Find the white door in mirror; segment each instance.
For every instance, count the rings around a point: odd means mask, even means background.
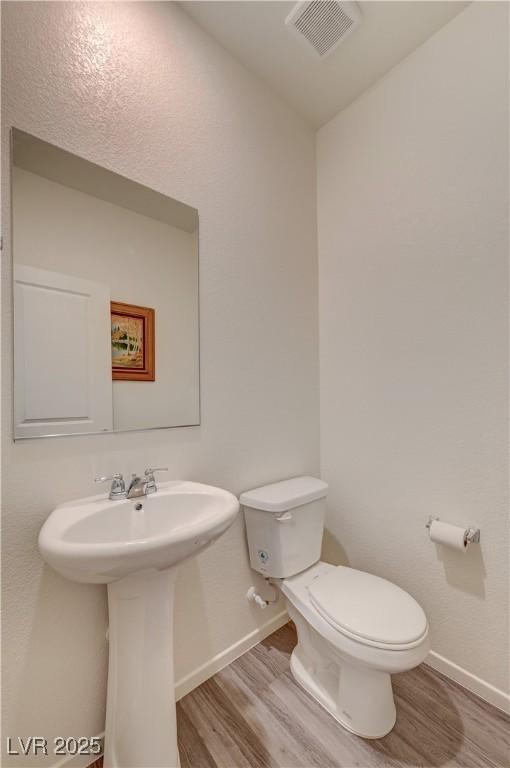
[[[104,331],[110,324],[110,291],[106,284],[19,264],[14,264],[14,329],[15,435],[16,439],[58,434],[69,434],[113,431],[111,373],[111,350],[110,339]]]

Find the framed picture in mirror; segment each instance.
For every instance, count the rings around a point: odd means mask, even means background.
[[[111,301],[111,310],[112,368],[112,380],[141,381],[155,381],[155,310],[151,308]]]

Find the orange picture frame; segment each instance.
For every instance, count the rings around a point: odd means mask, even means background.
[[[112,363],[112,379],[130,381],[155,381],[155,309],[113,301],[110,303],[111,313]]]

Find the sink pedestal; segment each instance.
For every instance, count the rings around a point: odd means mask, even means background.
[[[150,570],[137,573],[108,584],[109,628],[109,659],[104,768],[175,768],[180,766],[177,739],[174,682],[173,647],[173,621],[174,589],[177,572],[177,566],[162,571]]]

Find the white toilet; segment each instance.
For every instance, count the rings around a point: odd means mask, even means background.
[[[396,713],[391,684],[391,674],[411,669],[421,663],[428,653],[430,644],[427,618],[421,607],[409,594],[389,581],[368,573],[341,566],[337,567],[320,561],[327,484],[317,478],[302,476],[258,488],[241,494],[240,502],[244,506],[251,566],[280,588],[286,599],[289,614],[297,627],[298,643],[291,656],[291,670],[296,680],[346,729],[364,738],[379,738],[390,732],[395,723]]]

